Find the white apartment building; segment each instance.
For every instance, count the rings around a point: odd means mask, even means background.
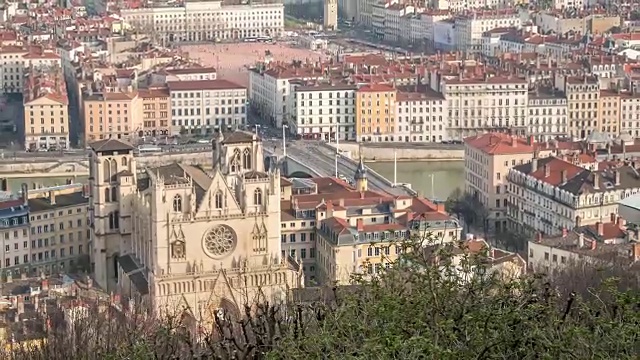
[[[46,50],[39,46],[33,46],[29,48],[12,45],[0,47],[0,89],[5,93],[21,93],[23,89],[25,77],[25,69],[33,66],[35,70],[43,67],[62,66],[61,58],[54,51]]]
[[[515,227],[520,230],[554,235],[560,233],[563,228],[570,230],[583,225],[590,225],[607,219],[610,214],[618,214],[618,200],[637,194],[640,189],[640,179],[637,175],[637,170],[628,165],[611,166],[602,171],[598,170],[592,171],[556,157],[550,157],[538,159],[534,158],[530,163],[517,166],[510,170],[508,178],[509,208],[509,217]]]
[[[255,0],[248,3],[241,1],[228,1],[214,0],[212,1],[204,1],[186,2],[180,6],[173,5],[121,10],[121,16],[125,22],[136,28],[151,32],[167,41],[201,41],[241,39],[249,37],[268,36],[279,36],[284,30],[284,6],[281,1],[271,0]]]
[[[415,11],[415,7],[411,6],[407,6],[399,4],[384,7],[384,19],[383,23],[384,33],[384,40],[391,42],[395,42],[401,39],[406,39],[407,35],[411,28],[410,23],[410,18],[405,15],[413,15]]]
[[[451,13],[446,10],[426,10],[419,15],[419,20],[416,24],[421,27],[417,30],[412,30],[413,33],[417,32],[421,37],[423,33],[427,42],[433,46],[435,38],[434,33],[435,24],[443,20],[451,18]]]
[[[291,110],[287,116],[288,120],[289,132],[305,139],[315,139],[334,140],[338,136],[339,140],[355,140],[356,136],[355,129],[355,94],[358,86],[341,84],[319,84],[309,85],[302,81],[290,81],[290,89],[289,104],[287,108]]]
[[[396,123],[395,130],[397,137],[393,137],[400,141],[409,142],[440,142],[448,140],[447,133],[447,102],[442,94],[433,91],[429,89],[425,92],[409,92],[399,91],[396,98]]]
[[[567,105],[567,99],[561,94],[550,88],[541,88],[537,86],[534,91],[529,93],[528,98],[528,125],[527,134],[533,136],[537,142],[544,142],[549,141],[559,136],[565,136],[568,134]]]
[[[441,76],[436,70],[431,73],[431,83],[435,91],[442,92],[447,100],[448,115],[447,120],[448,139],[461,139],[489,129],[510,129],[514,134],[525,135],[529,125],[527,114],[528,98],[528,87],[527,80],[521,78],[500,76],[488,77],[484,73],[484,77],[464,78],[462,74],[455,76]],[[442,78],[441,82],[436,79]]]
[[[246,124],[247,88],[226,80],[185,80],[168,82],[172,105],[172,132],[177,135],[181,132],[208,134],[223,128],[235,129]]]
[[[470,52],[482,52],[482,34],[487,31],[497,28],[515,27],[520,28],[522,23],[519,14],[511,10],[504,11],[496,11],[476,12],[466,15],[459,16],[455,18],[455,32],[457,48],[460,51]]]
[[[29,265],[31,249],[30,245],[29,222],[29,211],[26,192],[26,185],[22,186],[23,197],[16,197],[4,192],[0,195],[3,199],[0,199],[0,234],[3,246],[1,265],[4,271],[16,275],[29,272]]]
[[[249,73],[250,77],[249,94],[252,106],[263,116],[267,117],[276,128],[281,128],[283,124],[287,124],[289,120],[286,115],[292,114],[287,106],[290,93],[289,81],[293,79],[298,79],[306,81],[313,80],[321,80],[325,77],[323,72],[317,72],[311,69],[294,67],[290,63],[283,66],[277,65],[266,70],[262,68],[251,69]]]
[[[358,10],[356,19],[359,24],[364,27],[369,28],[373,26],[373,6],[378,3],[378,0],[350,0],[353,1],[357,1],[357,10]]]
[[[514,28],[496,28],[491,30],[490,30],[483,33],[481,39],[481,51],[483,56],[490,57],[496,57],[500,55],[502,50],[501,45],[501,37],[506,34],[515,30]]]

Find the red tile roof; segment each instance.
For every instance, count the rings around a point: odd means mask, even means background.
[[[529,144],[528,140],[518,137],[514,137],[510,135],[502,133],[489,133],[476,136],[469,137],[464,140],[466,145],[490,155],[501,155],[516,154],[533,153],[534,149],[533,144]]]

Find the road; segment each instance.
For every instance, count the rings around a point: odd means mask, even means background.
[[[331,177],[335,176],[335,153],[326,148],[316,141],[292,141],[287,147],[287,155],[291,158],[313,169],[322,176]],[[369,172],[368,182],[368,186],[370,190],[394,196],[410,195],[409,191],[403,187],[393,187],[380,175],[368,168]],[[341,156],[338,160],[338,174],[346,177],[352,179],[356,171],[358,164],[352,160]],[[268,151],[272,151],[274,146],[276,147],[275,155],[282,155],[282,149],[281,144],[271,142]]]

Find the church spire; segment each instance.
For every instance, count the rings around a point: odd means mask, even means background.
[[[359,149],[359,163],[354,175],[354,179],[356,182],[356,186],[357,190],[362,192],[367,191],[368,183],[368,172],[363,159],[362,144],[360,144]]]

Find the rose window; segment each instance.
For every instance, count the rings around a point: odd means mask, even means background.
[[[237,242],[237,237],[234,230],[230,227],[226,225],[218,225],[209,230],[205,235],[203,242],[203,246],[205,251],[210,257],[217,258],[223,257],[231,253],[235,249]]]

